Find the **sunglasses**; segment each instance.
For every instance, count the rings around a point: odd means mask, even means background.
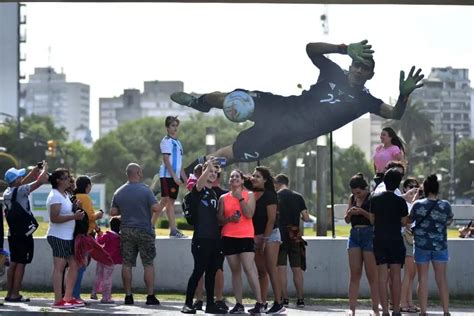
[[[407,186],[408,189],[419,188],[419,186],[415,185],[411,185]]]

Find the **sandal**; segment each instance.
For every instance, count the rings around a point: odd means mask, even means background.
[[[401,307],[400,310],[401,313],[416,313],[420,312],[420,309],[418,307],[414,306],[404,306],[406,307]]]
[[[5,299],[3,299],[7,302],[14,303],[21,303],[30,302],[30,299],[21,295],[19,297],[15,298],[5,297]]]
[[[412,313],[416,313],[420,312],[420,308],[418,306],[412,305],[414,306],[409,306],[409,307],[412,312]]]

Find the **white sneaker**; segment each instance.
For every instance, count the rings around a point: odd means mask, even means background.
[[[169,237],[172,238],[187,238],[189,237],[183,234],[183,233],[178,230],[173,231],[175,232],[170,232],[170,233]]]

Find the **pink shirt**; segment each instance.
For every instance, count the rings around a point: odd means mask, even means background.
[[[383,144],[381,144],[376,147],[375,152],[373,158],[377,173],[382,172],[384,172],[385,167],[387,163],[393,160],[398,160],[400,155],[401,151],[399,147],[395,145],[385,148],[384,149]]]
[[[120,250],[120,235],[118,234],[113,231],[106,231],[105,233],[97,237],[97,242],[101,245],[102,245],[104,250],[110,255],[115,265],[116,264],[122,264],[122,258]]]

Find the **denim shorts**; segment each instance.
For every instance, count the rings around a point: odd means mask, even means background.
[[[374,233],[373,226],[367,226],[365,227],[352,227],[350,233],[349,239],[348,240],[347,249],[354,248],[361,248],[362,251],[373,251],[373,241]]]
[[[449,260],[449,256],[448,249],[436,251],[437,250],[425,250],[415,246],[414,253],[414,259],[415,263],[423,264],[424,263],[429,263],[430,261],[443,262],[448,262]]]
[[[274,228],[271,234],[266,241],[267,245],[269,243],[275,242],[282,243],[280,232],[279,228]],[[255,236],[255,240],[256,248],[260,248],[260,246],[262,243],[263,234],[260,234]]]

